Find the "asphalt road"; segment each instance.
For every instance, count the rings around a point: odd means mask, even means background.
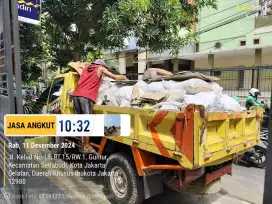
[[[222,178],[222,188],[219,193],[205,196],[200,196],[188,195],[171,191],[168,191],[144,201],[144,204],[166,203],[185,204],[244,204],[248,203],[261,204],[262,202],[264,179],[264,169],[249,168],[235,165],[233,165],[233,175],[231,176],[227,175]],[[53,176],[55,177],[33,177],[28,182],[28,193],[37,195],[45,193],[50,194],[57,194],[61,195],[61,198],[55,199],[51,199],[29,200],[28,204],[36,203],[43,204],[55,204],[59,203],[72,204],[107,204],[111,203],[107,199],[103,185],[103,179],[98,176],[83,176],[61,177]],[[49,168],[45,171],[75,171],[76,168],[57,169]],[[47,150],[40,150],[38,151],[31,151],[32,154],[37,153],[41,155],[48,153]],[[56,163],[61,164],[65,163],[63,160],[55,160]],[[54,163],[50,160],[44,160],[43,163]],[[36,160],[32,162],[40,162],[42,161]]]

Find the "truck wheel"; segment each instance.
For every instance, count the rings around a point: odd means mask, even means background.
[[[106,175],[105,178],[105,185],[109,198],[112,203],[119,204],[140,204],[144,199],[143,180],[137,174],[136,168],[131,158],[125,154],[121,153],[115,153],[110,156],[107,160],[105,168]]]
[[[63,153],[63,149],[61,147],[61,143],[65,142],[64,141],[64,137],[51,137],[51,143],[54,144],[58,144],[58,148],[51,148],[51,154],[53,155],[57,154],[61,154]]]

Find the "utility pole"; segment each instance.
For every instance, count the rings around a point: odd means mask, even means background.
[[[13,37],[14,61],[15,73],[16,93],[16,106],[17,114],[23,114],[22,92],[22,87],[21,72],[21,68],[20,49],[20,43],[19,30],[18,11],[18,5],[17,1],[13,1],[15,0],[11,1],[12,20],[13,30]]]

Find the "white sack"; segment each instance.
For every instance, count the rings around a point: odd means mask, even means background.
[[[208,83],[210,87],[213,91],[220,89],[223,89],[218,83],[214,82],[210,82]]]
[[[164,91],[164,94],[165,92],[168,96],[166,100],[168,102],[180,102],[180,104],[183,100],[186,93],[186,91],[181,89],[173,89],[175,90]]]
[[[96,104],[101,105],[102,101],[104,100],[105,92],[106,91],[99,91],[96,101]]]
[[[211,92],[203,92],[193,95],[186,95],[184,96],[183,107],[184,109],[187,105],[192,104],[198,105],[202,105],[207,109],[212,108],[214,105],[216,97],[215,93]]]
[[[135,84],[133,89],[132,92],[132,99],[136,99],[141,97],[145,94],[146,90],[147,83],[146,82],[141,80],[142,81],[139,81]]]
[[[131,101],[123,100],[120,102],[120,107],[131,107],[130,102]]]
[[[162,108],[173,110],[173,109],[178,110],[179,110],[182,105],[182,103],[174,102],[163,102],[159,103],[153,106],[149,107],[149,109],[164,109]]]
[[[101,104],[102,102],[105,98],[105,96],[107,96],[107,100],[111,101],[109,105],[114,106],[118,106],[118,104],[116,98],[116,94],[119,88],[117,85],[114,85],[110,88],[105,90],[101,90],[99,93],[99,97],[97,99],[96,104]]]
[[[113,85],[111,88],[105,91],[105,95],[107,95],[107,100],[111,101],[110,102],[110,105],[114,106],[118,106],[119,105],[116,99],[116,92],[118,91],[119,87],[117,85]]]
[[[146,86],[146,90],[144,91],[149,92],[161,92],[165,91],[165,89],[161,81],[159,82],[153,82],[149,84]]]
[[[112,85],[112,83],[111,83],[109,78],[103,78],[100,85],[99,89],[106,90],[104,89],[109,89]]]
[[[190,79],[182,82],[178,82],[174,87],[174,89],[183,89],[188,93],[186,94],[191,94],[193,95],[202,92],[209,92],[213,91],[209,84],[203,80],[193,78],[195,79]]]
[[[101,104],[104,99],[105,93],[106,90],[110,89],[113,85],[110,81],[110,79],[108,78],[103,78],[103,79],[100,84],[98,95],[96,102],[96,104]]]
[[[180,82],[175,81],[171,80],[166,80],[168,81],[163,80],[165,81],[162,81],[162,86],[163,84],[164,89],[169,90],[174,90],[175,88]]]
[[[223,91],[222,93],[223,89],[218,83],[214,82],[210,82],[208,83],[210,87],[215,94],[219,96],[219,94],[222,98],[223,93]]]
[[[122,102],[120,101],[131,101],[132,93],[134,86],[124,86],[120,88],[119,88],[117,92],[116,93],[116,99],[119,104]]]
[[[243,110],[240,104],[233,98],[225,94],[223,94],[222,97],[218,97],[216,98],[214,106],[211,110],[212,111],[226,111],[239,112]]]

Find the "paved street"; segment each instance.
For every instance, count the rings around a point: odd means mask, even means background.
[[[233,176],[226,175],[222,179],[222,190],[217,194],[205,196],[192,196],[174,192],[166,192],[161,195],[159,195],[146,201],[145,200],[145,204],[153,204],[171,199],[171,203],[184,204],[190,203],[195,204],[245,204],[247,203],[262,204],[262,200],[264,180],[264,170],[260,169],[253,168],[249,168],[233,165]]]
[[[6,204],[4,202],[4,198],[0,192],[0,204]]]
[[[262,200],[264,180],[264,169],[248,168],[235,165],[233,167],[233,176],[226,175],[222,179],[222,190],[216,194],[205,196],[199,196],[187,195],[171,191],[167,192],[144,201],[144,204],[163,203],[188,204],[186,203],[195,204],[244,204],[248,203],[261,204]],[[46,204],[64,203],[71,204],[69,203],[84,204],[88,203],[93,204],[110,204],[104,193],[103,180],[101,177],[56,177],[52,177],[31,179],[28,186],[30,189],[33,184],[33,189],[31,193],[55,193],[62,194],[65,199],[60,202],[60,200],[40,200],[39,203]],[[67,169],[58,169],[58,171],[74,171],[75,169],[65,168]],[[48,152],[44,150],[37,152],[40,154],[44,154]],[[57,160],[57,164],[63,164],[63,160]],[[57,169],[47,169],[46,171],[52,171]],[[49,160],[44,163],[53,163]],[[38,163],[42,161],[34,161]]]

